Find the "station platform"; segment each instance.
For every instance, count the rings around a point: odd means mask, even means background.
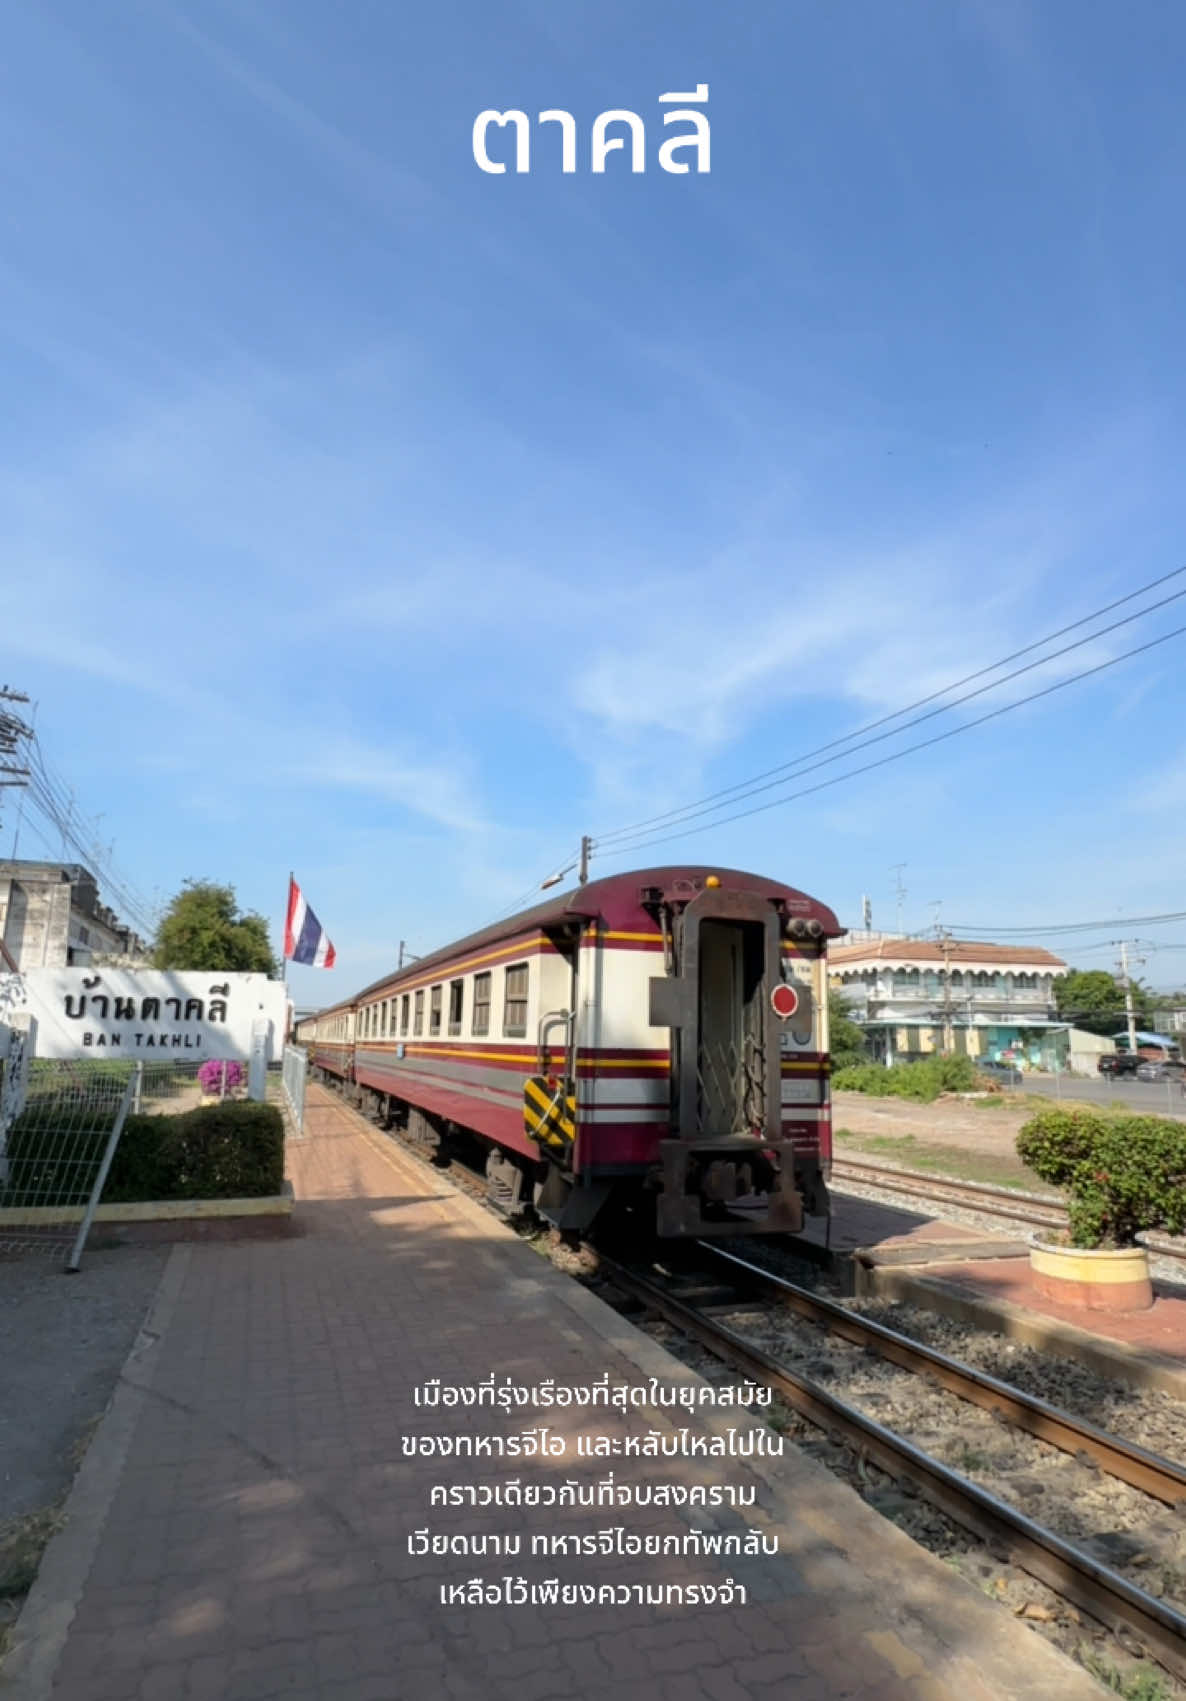
[[[155,1305],[87,1456],[0,1675],[4,1701],[550,1701],[747,1701],[772,1695],[802,1701],[1095,1701],[1104,1690],[1041,1637],[920,1548],[788,1441],[781,1456],[701,1457],[692,1444],[769,1430],[754,1410],[700,1404],[701,1379],[321,1088],[310,1086],[306,1139],[289,1147],[296,1206],[287,1238],[175,1245]],[[599,1485],[609,1474],[630,1493],[662,1483],[752,1486],[753,1506],[708,1511],[643,1503],[613,1506],[432,1505],[433,1487]],[[416,1402],[426,1385],[586,1388],[604,1375],[613,1388],[674,1390],[697,1404],[641,1409],[430,1406]],[[751,1531],[779,1550],[738,1557],[663,1549],[662,1539]],[[530,1458],[468,1457],[478,1438],[509,1439],[544,1426],[565,1451]],[[497,1603],[506,1578],[594,1587],[598,1601]],[[581,1438],[621,1443],[651,1432],[680,1449],[660,1458],[582,1456]],[[732,1578],[733,1602],[650,1605],[650,1588],[719,1590]],[[594,1537],[589,1555],[537,1558],[532,1535]],[[659,1555],[605,1553],[600,1531],[661,1537]],[[521,1557],[475,1557],[458,1546],[514,1532]],[[418,1530],[447,1538],[444,1552],[418,1552]],[[448,1456],[424,1454],[426,1438],[448,1442]]]
[[[833,1198],[835,1216],[830,1227],[830,1249],[854,1268],[856,1292],[910,1301],[1092,1364],[1103,1372],[1186,1399],[1186,1264],[1181,1282],[1154,1280],[1154,1306],[1142,1312],[1112,1313],[1062,1303],[1039,1291],[1029,1264],[1029,1242],[1006,1227],[998,1234],[926,1216],[921,1209],[887,1204],[837,1191]]]

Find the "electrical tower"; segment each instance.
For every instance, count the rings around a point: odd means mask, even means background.
[[[895,892],[897,907],[897,937],[902,938],[903,912],[904,900],[908,894],[902,880],[902,873],[907,863],[891,866],[890,872],[894,873],[896,878]]]

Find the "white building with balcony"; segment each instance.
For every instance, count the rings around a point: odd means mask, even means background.
[[[865,1030],[872,1054],[889,1064],[944,1052],[1008,1061],[1020,1067],[1064,1067],[1069,1039],[1068,1025],[1058,1019],[1053,992],[1053,980],[1066,971],[1066,964],[1049,951],[1035,947],[1017,947],[950,939],[896,939],[873,935],[863,941],[834,946],[828,953],[829,984],[844,997],[851,1019]]]

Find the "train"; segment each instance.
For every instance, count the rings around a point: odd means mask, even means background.
[[[723,868],[677,866],[595,878],[393,971],[348,1000],[301,1019],[295,1032],[316,1077],[338,1085],[357,1106],[419,1137],[473,1135],[485,1148],[488,1197],[508,1215],[530,1207],[557,1228],[581,1235],[624,1211],[664,1238],[800,1232],[807,1217],[828,1217],[832,1149],[826,967],[827,942],[844,934],[830,908],[781,881]]]

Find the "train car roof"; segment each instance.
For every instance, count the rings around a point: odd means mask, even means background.
[[[774,901],[781,900],[799,916],[819,921],[824,937],[835,938],[844,934],[833,911],[806,894],[783,883],[741,871],[715,866],[679,865],[637,870],[588,881],[533,907],[470,934],[374,981],[352,998],[326,1009],[321,1015],[348,1008],[386,988],[416,982],[453,959],[525,933],[562,930],[568,925],[601,918],[612,928],[636,919],[644,891],[650,889],[693,898],[709,876],[715,876],[724,888],[754,890]]]

